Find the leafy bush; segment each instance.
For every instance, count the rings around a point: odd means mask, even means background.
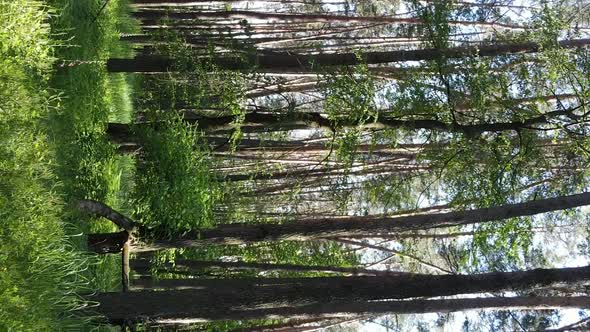
[[[151,125],[139,129],[138,134],[142,141],[143,151],[141,161],[137,166],[135,200],[135,214],[140,222],[147,226],[160,236],[170,236],[198,228],[207,227],[213,225],[212,209],[221,192],[210,174],[207,152],[199,142],[200,135],[196,128],[182,121],[179,117],[169,115]]]

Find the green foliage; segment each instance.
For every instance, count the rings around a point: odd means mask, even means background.
[[[445,191],[456,205],[463,206],[474,204],[479,207],[494,205],[501,205],[516,194],[520,194],[527,183],[533,182],[543,176],[542,172],[537,173],[528,171],[525,166],[535,160],[537,148],[524,133],[517,147],[513,146],[512,138],[504,134],[497,134],[476,144],[469,141],[457,139],[443,149],[437,149],[427,153],[424,157],[432,156],[437,169],[440,169],[439,178],[443,184]]]
[[[85,290],[85,281],[81,277],[83,270],[87,268],[87,259],[72,247],[72,242],[65,232],[65,226],[61,218],[63,203],[53,187],[56,180],[50,166],[52,155],[48,152],[45,134],[31,122],[28,126],[6,132],[3,127],[0,136],[5,144],[0,145],[1,162],[0,167],[0,216],[4,222],[0,232],[0,290],[0,329],[24,331],[32,330],[61,330],[77,326],[81,323],[71,318],[71,311],[79,308],[83,303],[75,293]],[[24,109],[7,111],[25,112]]]
[[[559,39],[561,39],[563,32],[569,30],[569,20],[566,16],[565,7],[550,6],[545,2],[533,17],[530,24],[537,29],[529,30],[527,38],[530,40],[536,40],[542,45],[544,49],[553,49],[559,47],[557,43]]]
[[[537,310],[531,311],[509,310],[497,310],[499,311],[483,312],[479,313],[473,329],[466,329],[469,331],[491,330],[493,331],[508,330],[517,331],[515,330],[536,331],[550,330],[553,327],[558,325],[560,318],[559,311],[555,310]]]
[[[277,324],[282,322],[279,320],[266,319],[268,320],[258,320],[236,321],[226,321],[214,322],[206,324],[202,324],[198,327],[200,331],[221,332],[229,332],[241,329],[245,329],[262,326]]]
[[[0,16],[3,22],[0,32],[0,54],[2,54],[2,60],[3,66],[13,66],[23,68],[25,74],[33,74],[41,76],[46,75],[53,62],[52,52],[48,36],[49,27],[46,20],[51,13],[51,11],[41,3],[36,1],[12,1],[2,0],[0,3]]]
[[[113,189],[108,186],[117,172],[113,170],[115,146],[109,143],[104,133],[106,124],[110,119],[121,121],[125,118],[130,119],[131,103],[128,96],[130,82],[119,76],[109,76],[102,61],[111,54],[126,55],[131,51],[119,45],[118,38],[121,18],[125,13],[126,1],[112,1],[100,12],[102,1],[87,1],[53,0],[52,5],[59,10],[59,15],[52,19],[52,34],[64,46],[56,50],[56,54],[62,59],[77,59],[79,62],[58,61],[59,69],[50,82],[52,87],[62,92],[63,96],[55,111],[50,114],[51,136],[58,160],[57,170],[69,199],[89,198],[103,200]],[[114,115],[121,118],[113,119]]]
[[[439,1],[423,5],[417,1],[413,1],[409,8],[418,12],[418,16],[422,19],[424,23],[420,28],[425,30],[424,34],[433,48],[440,49],[449,48],[449,35],[457,29],[451,26],[448,21],[451,19],[453,6],[449,1]]]
[[[209,170],[208,153],[200,143],[200,135],[196,128],[192,127],[178,117],[172,116],[164,117],[153,126],[146,126],[138,129],[138,134],[141,138],[143,148],[142,159],[137,168],[134,208],[134,213],[142,223],[161,235],[170,237],[195,229],[210,227],[213,223],[212,208],[219,198],[220,192]]]
[[[474,273],[478,271],[503,271],[508,270],[506,264],[516,269],[524,265],[524,260],[529,256],[534,232],[531,230],[533,221],[529,218],[518,218],[496,223],[481,225],[473,239],[471,247],[469,261],[464,262],[466,269]]]
[[[198,51],[186,41],[185,37],[174,31],[165,29],[154,34],[156,40],[155,48],[157,53],[175,59],[175,67],[176,73],[170,73],[164,79],[154,78],[146,78],[141,89],[145,99],[140,102],[141,107],[145,108],[149,111],[172,110],[178,110],[187,108],[216,110],[220,115],[229,115],[234,117],[232,124],[233,128],[229,138],[230,147],[234,149],[242,137],[241,126],[244,121],[246,111],[242,106],[245,96],[245,79],[240,73],[219,68],[215,62],[215,45],[211,44],[207,45],[205,49]]]
[[[333,124],[334,135],[334,139],[331,143],[335,149],[339,158],[349,164],[353,163],[357,145],[360,141],[363,126],[369,124],[378,120],[378,115],[376,109],[374,100],[376,92],[376,87],[374,79],[372,78],[366,65],[359,65],[348,68],[343,68],[334,72],[325,75],[326,87],[324,92],[325,96],[324,109]],[[348,127],[350,124],[354,127]]]
[[[368,70],[367,65],[360,65],[349,68],[343,68],[325,76],[325,80],[327,81],[325,94],[326,96],[324,109],[329,116],[331,120],[335,122],[336,127],[340,126],[339,122],[348,123],[357,123],[360,125],[376,120],[377,116],[374,103],[375,89],[375,83]]]
[[[83,272],[88,266],[88,259],[73,247],[73,239],[67,235],[68,226],[62,219],[64,204],[59,193],[60,188],[53,170],[55,160],[48,143],[46,130],[42,122],[54,108],[58,100],[47,87],[48,72],[54,61],[49,34],[48,18],[51,12],[48,7],[36,1],[0,1],[0,16],[3,23],[0,27],[0,142],[0,217],[3,222],[0,231],[0,331],[52,331],[79,328],[84,320],[74,318],[74,311],[85,304],[76,293],[87,290]]]
[[[49,1],[49,6],[35,0],[0,1],[0,90],[0,214],[4,223],[0,233],[0,331],[78,331],[90,329],[87,318],[78,317],[75,311],[86,305],[81,296],[98,289],[114,290],[119,283],[118,264],[110,257],[96,260],[83,253],[85,246],[81,233],[111,229],[108,223],[87,225],[92,219],[77,214],[68,203],[81,198],[95,198],[117,206],[113,192],[120,189],[121,161],[113,156],[114,148],[104,137],[104,125],[111,114],[121,114],[126,112],[115,112],[113,102],[129,107],[130,101],[117,92],[127,93],[127,81],[108,77],[98,59],[105,59],[111,51],[124,55],[128,50],[116,45],[118,13],[122,13],[119,1],[111,1],[94,23],[90,24],[102,5],[102,1]],[[52,75],[51,69],[56,67],[60,73]]]

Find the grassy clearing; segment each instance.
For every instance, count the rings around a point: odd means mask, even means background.
[[[88,320],[74,317],[75,310],[85,305],[79,295],[97,290],[114,290],[120,285],[118,257],[95,258],[86,254],[83,233],[109,230],[113,226],[77,214],[72,208],[72,203],[81,198],[93,198],[103,200],[116,207],[125,208],[120,202],[126,201],[134,168],[132,158],[114,155],[114,149],[103,136],[107,120],[130,121],[132,115],[131,94],[133,81],[122,75],[107,75],[102,62],[111,54],[124,55],[131,51],[117,43],[118,31],[131,31],[132,21],[120,20],[127,6],[121,1],[111,1],[97,17],[103,1],[58,0],[45,2],[30,0],[0,0],[0,131],[0,217],[3,222],[0,232],[0,331],[45,331],[84,330],[90,327]]]

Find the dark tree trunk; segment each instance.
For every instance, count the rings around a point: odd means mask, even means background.
[[[364,64],[374,64],[413,61],[434,60],[441,58],[461,58],[473,56],[495,56],[522,53],[531,53],[538,52],[541,48],[540,44],[533,42],[525,42],[521,43],[511,43],[477,46],[479,47],[460,47],[444,49],[428,49],[369,52],[359,55],[355,53],[345,53],[306,55],[254,55],[245,61],[241,58],[219,57],[213,59],[214,63],[221,68],[231,70],[241,70],[256,67],[259,71],[272,70],[288,71],[294,69],[298,71],[309,71],[324,66],[342,66]],[[166,72],[175,70],[173,59],[156,56],[139,56],[133,59],[112,58],[107,61],[107,69],[111,72]],[[576,39],[559,41],[560,46],[566,48],[581,47],[590,44],[590,39]]]
[[[266,271],[279,271],[304,272],[344,273],[345,274],[371,276],[391,276],[400,275],[401,273],[387,271],[373,270],[351,267],[325,266],[298,265],[294,264],[278,264],[268,263],[246,262],[201,261],[195,260],[177,260],[174,263],[175,268],[200,269],[211,268],[237,270],[250,270],[254,269]],[[149,260],[132,260],[130,264],[133,269],[145,270],[149,268]]]
[[[226,313],[226,319],[230,319],[297,318],[326,318],[352,315],[407,314],[445,313],[483,309],[543,310],[575,308],[585,309],[590,308],[590,297],[580,296],[576,297],[505,297],[427,300],[391,301],[344,303],[317,304],[294,307],[278,307],[266,309],[242,310],[233,310]],[[203,320],[217,320],[220,318],[200,319]]]
[[[371,126],[379,126],[389,128],[422,129],[463,134],[469,137],[475,137],[487,132],[516,131],[526,129],[535,130],[531,126],[547,124],[550,119],[562,116],[570,117],[572,121],[578,120],[577,115],[573,114],[571,109],[551,111],[541,115],[523,120],[507,122],[470,124],[448,123],[437,120],[424,119],[410,120],[401,120],[382,115],[378,121],[371,122]],[[280,114],[251,112],[245,115],[243,124],[239,125],[244,133],[260,131],[302,129],[324,127],[331,129],[335,128],[336,123],[318,113],[298,113],[287,116]],[[229,130],[235,120],[235,116],[209,117],[203,116],[187,110],[183,115],[187,123],[197,124],[199,129],[219,132],[224,130]],[[114,142],[122,144],[133,140],[131,125],[119,123],[108,123],[107,133]],[[338,126],[358,126],[358,122],[342,118],[338,120]],[[144,124],[139,123],[133,126],[154,125],[148,123]]]
[[[100,254],[115,253],[121,253],[125,244],[129,238],[129,232],[125,231],[122,231],[117,233],[104,233],[88,234],[88,238],[87,242],[89,251]]]
[[[144,318],[156,319],[195,318],[207,320],[224,319],[237,319],[231,315],[237,310],[243,312],[247,307],[253,310],[257,306],[268,306],[269,310],[281,310],[278,305],[295,310],[307,307],[317,312],[332,305],[340,304],[348,307],[352,304],[361,305],[364,301],[403,299],[419,297],[431,297],[481,293],[511,291],[586,281],[590,280],[590,266],[577,268],[547,269],[513,272],[500,272],[471,275],[435,275],[413,274],[390,277],[373,276],[369,277],[343,277],[271,279],[217,280],[210,281],[208,286],[201,286],[197,289],[145,292],[117,293],[103,293],[88,298],[101,304],[96,310],[114,322]],[[332,308],[327,312],[336,311],[340,313],[340,309]],[[364,303],[368,307],[374,303]]]
[[[163,248],[199,246],[213,243],[226,244],[242,244],[255,242],[285,240],[304,241],[322,238],[370,236],[377,234],[394,234],[437,228],[467,225],[533,215],[548,212],[578,207],[590,204],[590,192],[572,195],[480,209],[444,213],[417,215],[402,217],[358,217],[332,218],[296,221],[283,224],[234,224],[222,225],[213,229],[189,232],[173,240],[156,240],[144,247],[136,247],[135,250],[148,251]]]
[[[182,11],[170,12],[158,10],[142,10],[133,13],[133,16],[142,20],[157,20],[166,18],[176,20],[199,20],[222,19],[249,19],[279,21],[285,21],[291,23],[306,23],[319,22],[332,23],[339,22],[352,23],[356,22],[363,23],[380,23],[399,24],[420,25],[426,23],[418,18],[408,17],[410,18],[379,16],[350,16],[323,14],[297,14],[275,13],[236,10],[228,11]],[[451,20],[448,24],[455,25],[482,26],[490,26],[519,29],[526,28],[521,26],[496,22],[463,21],[456,20]]]
[[[111,221],[119,227],[129,232],[133,232],[136,227],[135,222],[103,203],[93,200],[82,200],[78,202],[78,209],[85,212],[90,213],[97,216],[103,217]]]

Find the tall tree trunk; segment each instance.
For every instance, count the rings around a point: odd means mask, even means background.
[[[428,119],[402,120],[386,116],[380,116],[378,121],[371,122],[368,126],[372,127],[420,129],[463,134],[469,137],[475,137],[487,132],[517,131],[524,129],[534,130],[531,126],[547,124],[552,119],[558,117],[568,117],[572,121],[579,121],[579,116],[573,113],[573,108],[560,110],[550,111],[540,115],[526,119],[509,122],[483,123],[473,124],[447,123],[442,121]],[[276,131],[298,129],[316,128],[320,126],[333,130],[336,123],[318,113],[298,113],[288,116],[277,114],[251,112],[244,115],[244,121],[240,126],[242,132],[250,132],[276,130]],[[210,117],[202,116],[189,111],[183,113],[185,121],[189,123],[196,123],[200,129],[220,133],[224,130],[230,130],[235,120],[235,116]],[[122,144],[132,141],[130,125],[119,123],[108,123],[107,133],[114,142]],[[338,121],[339,126],[353,127],[360,124],[356,121],[352,121],[341,117]],[[149,125],[153,126],[158,124],[140,124],[133,125],[135,126]]]
[[[391,277],[374,276],[370,277],[340,277],[308,278],[211,280],[207,286],[200,286],[196,289],[190,289],[163,291],[120,293],[104,293],[89,297],[89,300],[96,301],[101,304],[96,310],[114,322],[144,318],[156,319],[195,318],[208,320],[223,319],[240,319],[233,316],[237,312],[256,312],[256,308],[265,307],[277,310],[289,308],[293,310],[304,308],[313,308],[315,312],[324,308],[339,304],[350,308],[351,304],[370,306],[375,303],[361,303],[367,301],[401,299],[420,297],[432,297],[519,290],[551,286],[555,284],[574,283],[590,280],[590,266],[576,268],[546,269],[512,272],[499,272],[470,275],[436,275],[410,274]],[[329,312],[336,311],[341,314],[341,309],[331,308]],[[295,314],[289,311],[289,316]]]
[[[483,309],[542,310],[575,308],[580,309],[590,309],[590,297],[579,296],[577,297],[505,297],[425,300],[391,301],[340,303],[319,304],[294,307],[278,307],[265,309],[243,310],[231,310],[226,313],[226,319],[301,318],[327,318],[352,315],[407,314],[445,313]],[[202,318],[197,321],[218,320],[220,318]]]
[[[212,261],[186,260],[176,260],[173,265],[178,268],[197,269],[211,268],[235,270],[250,270],[254,269],[266,271],[279,271],[302,272],[342,273],[346,274],[364,276],[392,276],[401,274],[395,272],[376,270],[369,270],[361,268],[351,267],[325,266],[286,264],[261,263],[253,262],[234,262]],[[149,266],[149,261],[145,260],[132,260],[130,264],[132,269],[146,270]]]
[[[133,13],[133,16],[139,19],[146,20],[172,19],[177,20],[197,20],[220,19],[245,19],[268,20],[276,21],[279,20],[286,21],[290,23],[312,23],[316,22],[333,23],[339,22],[352,23],[356,22],[363,23],[380,23],[397,24],[420,25],[425,23],[422,19],[409,17],[365,16],[346,16],[326,14],[297,14],[275,13],[236,10],[228,11],[182,11],[170,12],[158,10],[142,10]],[[512,29],[525,29],[526,27],[513,24],[507,24],[496,22],[488,22],[451,20],[447,22],[452,25],[485,26],[500,27]]]
[[[298,71],[311,71],[315,68],[326,66],[340,66],[364,64],[374,64],[398,62],[432,60],[442,58],[462,58],[472,56],[493,56],[523,53],[532,53],[537,52],[541,49],[541,45],[535,42],[523,42],[521,43],[507,43],[467,47],[459,47],[444,49],[427,49],[369,52],[359,55],[355,53],[345,53],[306,55],[288,54],[266,55],[258,55],[250,56],[245,62],[243,58],[229,57],[216,57],[212,61],[222,69],[235,70],[249,69],[255,66],[259,71],[271,70],[288,71],[294,69]],[[111,72],[166,72],[175,70],[173,59],[156,56],[139,56],[133,59],[110,58],[107,62],[107,69]],[[560,40],[559,45],[564,48],[572,48],[585,46],[590,44],[590,39]]]
[[[590,192],[572,195],[493,207],[445,213],[406,216],[402,217],[377,217],[373,216],[361,217],[331,218],[298,221],[282,224],[234,224],[222,225],[213,229],[190,232],[171,240],[155,240],[150,244],[143,247],[139,245],[134,249],[141,251],[149,251],[164,248],[200,246],[213,243],[224,244],[242,244],[255,242],[283,240],[304,241],[322,238],[337,237],[352,237],[365,236],[369,237],[375,234],[394,234],[437,228],[467,225],[494,221],[578,207],[590,204]]]
[[[590,308],[590,297],[585,296],[567,297],[560,296],[550,297],[541,297],[526,296],[522,297],[498,297],[428,300],[383,301],[373,302],[343,302],[324,304],[317,304],[298,306],[289,306],[248,310],[243,308],[221,312],[217,315],[204,315],[181,320],[186,324],[220,320],[274,319],[298,319],[313,320],[328,319],[336,317],[345,317],[365,315],[445,313],[485,309],[506,310],[529,310],[574,309],[585,309]],[[555,329],[546,331],[585,331],[584,327],[578,330],[575,324],[573,329]],[[156,318],[154,322],[166,322],[171,320],[164,318]]]

